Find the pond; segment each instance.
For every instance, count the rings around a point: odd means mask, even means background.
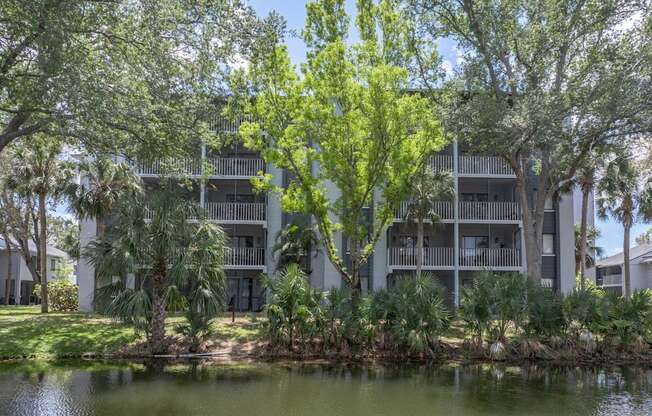
[[[484,365],[462,366],[377,365],[367,366],[274,364],[220,364],[208,362],[165,363],[161,361],[145,363],[107,363],[95,361],[45,363],[0,363],[0,414],[5,415],[210,415],[369,415],[428,416],[447,415],[652,415],[652,369],[639,367],[621,367],[594,369]]]

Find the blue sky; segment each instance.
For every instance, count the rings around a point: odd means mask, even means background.
[[[296,31],[299,35],[304,25],[306,15],[305,8],[305,1],[297,0],[250,0],[249,4],[256,10],[259,15],[263,16],[274,10],[286,18],[289,29]],[[612,220],[602,221],[596,217],[596,224],[601,231],[601,237],[597,244],[604,248],[607,255],[612,255],[622,250],[623,231],[621,226]],[[458,62],[459,57],[455,42],[449,39],[442,39],[439,43],[439,52],[442,57],[442,63],[449,74]],[[298,64],[305,61],[305,44],[296,37],[289,37],[286,41],[293,63]],[[638,224],[633,228],[631,235],[633,243],[635,237],[643,232],[652,225]],[[351,16],[355,16],[355,0],[347,0],[347,10]],[[355,41],[357,36],[354,32],[350,40]]]

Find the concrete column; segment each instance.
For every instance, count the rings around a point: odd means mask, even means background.
[[[374,249],[372,268],[373,285],[372,290],[386,289],[387,285],[387,278],[388,270],[387,263],[388,243],[387,234],[388,230],[384,229]],[[374,201],[379,202],[381,198],[380,192],[376,191],[374,193]]]
[[[276,236],[283,226],[281,205],[278,196],[269,192],[266,197],[267,201],[267,207],[266,218],[267,226],[266,247],[265,251],[267,274],[271,276],[276,273],[276,260],[271,249],[274,245]],[[283,170],[274,166],[271,164],[267,164],[267,172],[272,175],[272,183],[277,186],[283,186]]]
[[[559,228],[559,248],[558,255],[560,256],[559,263],[560,269],[558,273],[560,291],[563,293],[569,293],[575,288],[575,263],[573,254],[575,251],[574,228],[573,201],[573,193],[563,194],[560,199],[558,207]]]
[[[455,191],[454,204],[454,248],[453,246],[454,254],[454,304],[457,308],[459,305],[460,282],[459,273],[459,227],[459,189],[458,164],[459,160],[458,153],[458,144],[455,140],[453,147],[453,174]]]
[[[80,312],[92,312],[95,287],[95,268],[82,256],[79,261],[78,266],[79,305]],[[95,220],[88,219],[80,221],[80,246],[82,250],[92,241],[96,238],[96,230],[97,228]]]

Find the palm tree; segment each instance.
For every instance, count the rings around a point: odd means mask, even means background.
[[[613,161],[607,166],[605,174],[598,186],[599,195],[597,201],[599,216],[604,219],[610,216],[623,225],[624,231],[623,245],[625,292],[626,297],[631,297],[630,256],[630,231],[636,220],[648,221],[652,219],[652,177],[642,178],[637,167],[633,163],[630,157],[622,157]]]
[[[585,168],[581,170],[581,174],[579,175],[578,182],[582,192],[582,196],[581,217],[579,243],[579,263],[580,283],[581,289],[584,289],[585,283],[585,270],[589,260],[587,257],[587,245],[589,241],[588,228],[588,207],[589,197],[593,191],[594,186],[595,168],[595,164],[590,162]],[[576,270],[576,275],[578,271]]]
[[[278,232],[275,238],[275,243],[272,249],[273,253],[278,253],[277,271],[282,269],[289,264],[299,264],[304,270],[308,267],[306,260],[313,249],[318,246],[320,242],[318,234],[315,227],[308,226],[295,222],[291,222]],[[309,273],[308,269],[303,271]]]
[[[424,222],[429,219],[432,221],[433,225],[439,222],[441,218],[435,207],[437,202],[454,200],[455,190],[452,174],[448,171],[434,172],[431,166],[427,165],[421,171],[414,179],[411,185],[410,194],[405,215],[406,220],[416,222],[417,226],[417,250],[416,273],[417,275],[421,274],[423,258]]]
[[[205,316],[213,316],[224,306],[225,280],[221,267],[227,245],[225,233],[220,227],[207,221],[199,207],[177,195],[171,183],[163,183],[161,190],[146,198],[142,195],[136,195],[118,203],[114,208],[115,221],[103,236],[89,244],[83,255],[95,268],[99,281],[107,284],[98,290],[96,302],[99,309],[112,316],[116,316],[146,332],[150,351],[155,354],[165,352],[165,323],[167,310],[186,307]],[[137,277],[136,288],[130,289],[123,282],[130,273]]]
[[[121,199],[142,193],[142,186],[140,178],[134,173],[130,166],[124,163],[117,163],[107,158],[94,159],[96,160],[82,162],[78,168],[84,181],[72,191],[71,210],[81,219],[92,219],[96,221],[97,231],[97,236],[102,236],[105,230],[105,222]]]
[[[585,245],[586,243],[586,255],[584,259],[585,263],[585,269],[595,266],[595,260],[603,255],[604,251],[603,248],[596,245],[597,240],[600,236],[600,230],[595,227],[587,227]],[[581,255],[582,245],[581,224],[575,224],[575,261],[576,265],[575,270],[577,276],[580,273],[581,269],[582,256]],[[584,282],[581,282],[581,288],[584,289]]]

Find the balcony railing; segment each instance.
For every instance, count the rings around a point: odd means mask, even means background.
[[[422,252],[423,258],[423,262],[422,263],[424,267],[452,267],[454,264],[454,255],[452,247],[425,247]],[[388,260],[390,267],[403,266],[407,266],[409,267],[416,266],[418,253],[417,248],[408,248],[392,247],[388,249]]]
[[[264,222],[266,218],[266,204],[262,203],[241,203],[237,202],[233,203],[229,202],[207,202],[205,205],[208,219],[213,221],[222,222]]]
[[[196,176],[201,174],[202,168],[202,164],[200,159],[180,158],[179,159],[159,160],[150,163],[138,162],[132,163],[137,174],[142,175],[158,175],[164,173],[172,174],[177,173]]]
[[[225,267],[265,267],[265,252],[264,248],[254,248],[238,247],[236,248],[230,248],[226,249],[225,258]]]
[[[260,172],[264,170],[264,162],[262,159],[254,158],[220,158],[208,158],[206,161],[210,167],[209,173],[215,176],[238,177],[248,177],[255,176]]]
[[[477,175],[479,176],[488,175],[513,176],[514,174],[510,166],[505,161],[503,158],[494,156],[463,155],[465,156],[459,156],[458,163],[459,174],[464,175]]]
[[[460,249],[460,267],[481,268],[514,268],[521,267],[521,259],[520,250],[511,248],[478,248],[474,249]]]
[[[517,202],[503,201],[486,202],[478,201],[459,201],[459,214],[461,220],[494,221],[516,221],[521,219],[521,211]]]
[[[612,274],[608,275],[604,275],[602,278],[602,284],[603,286],[612,285],[622,285],[622,274]]]
[[[449,170],[447,171],[453,171],[454,167],[453,160],[453,156],[449,155],[434,155],[431,159],[431,165],[434,171],[437,172]]]
[[[235,119],[230,119],[220,115],[219,115],[214,118],[210,124],[210,128],[214,131],[220,133],[228,133],[233,134],[237,133],[240,126],[244,121],[249,121],[253,120],[250,116],[239,117]]]
[[[443,201],[438,201],[433,208],[434,212],[443,220],[452,220],[454,217],[453,208],[453,204],[449,202]],[[395,216],[396,220],[404,220],[410,202],[406,201],[402,202],[400,208],[396,211]]]

